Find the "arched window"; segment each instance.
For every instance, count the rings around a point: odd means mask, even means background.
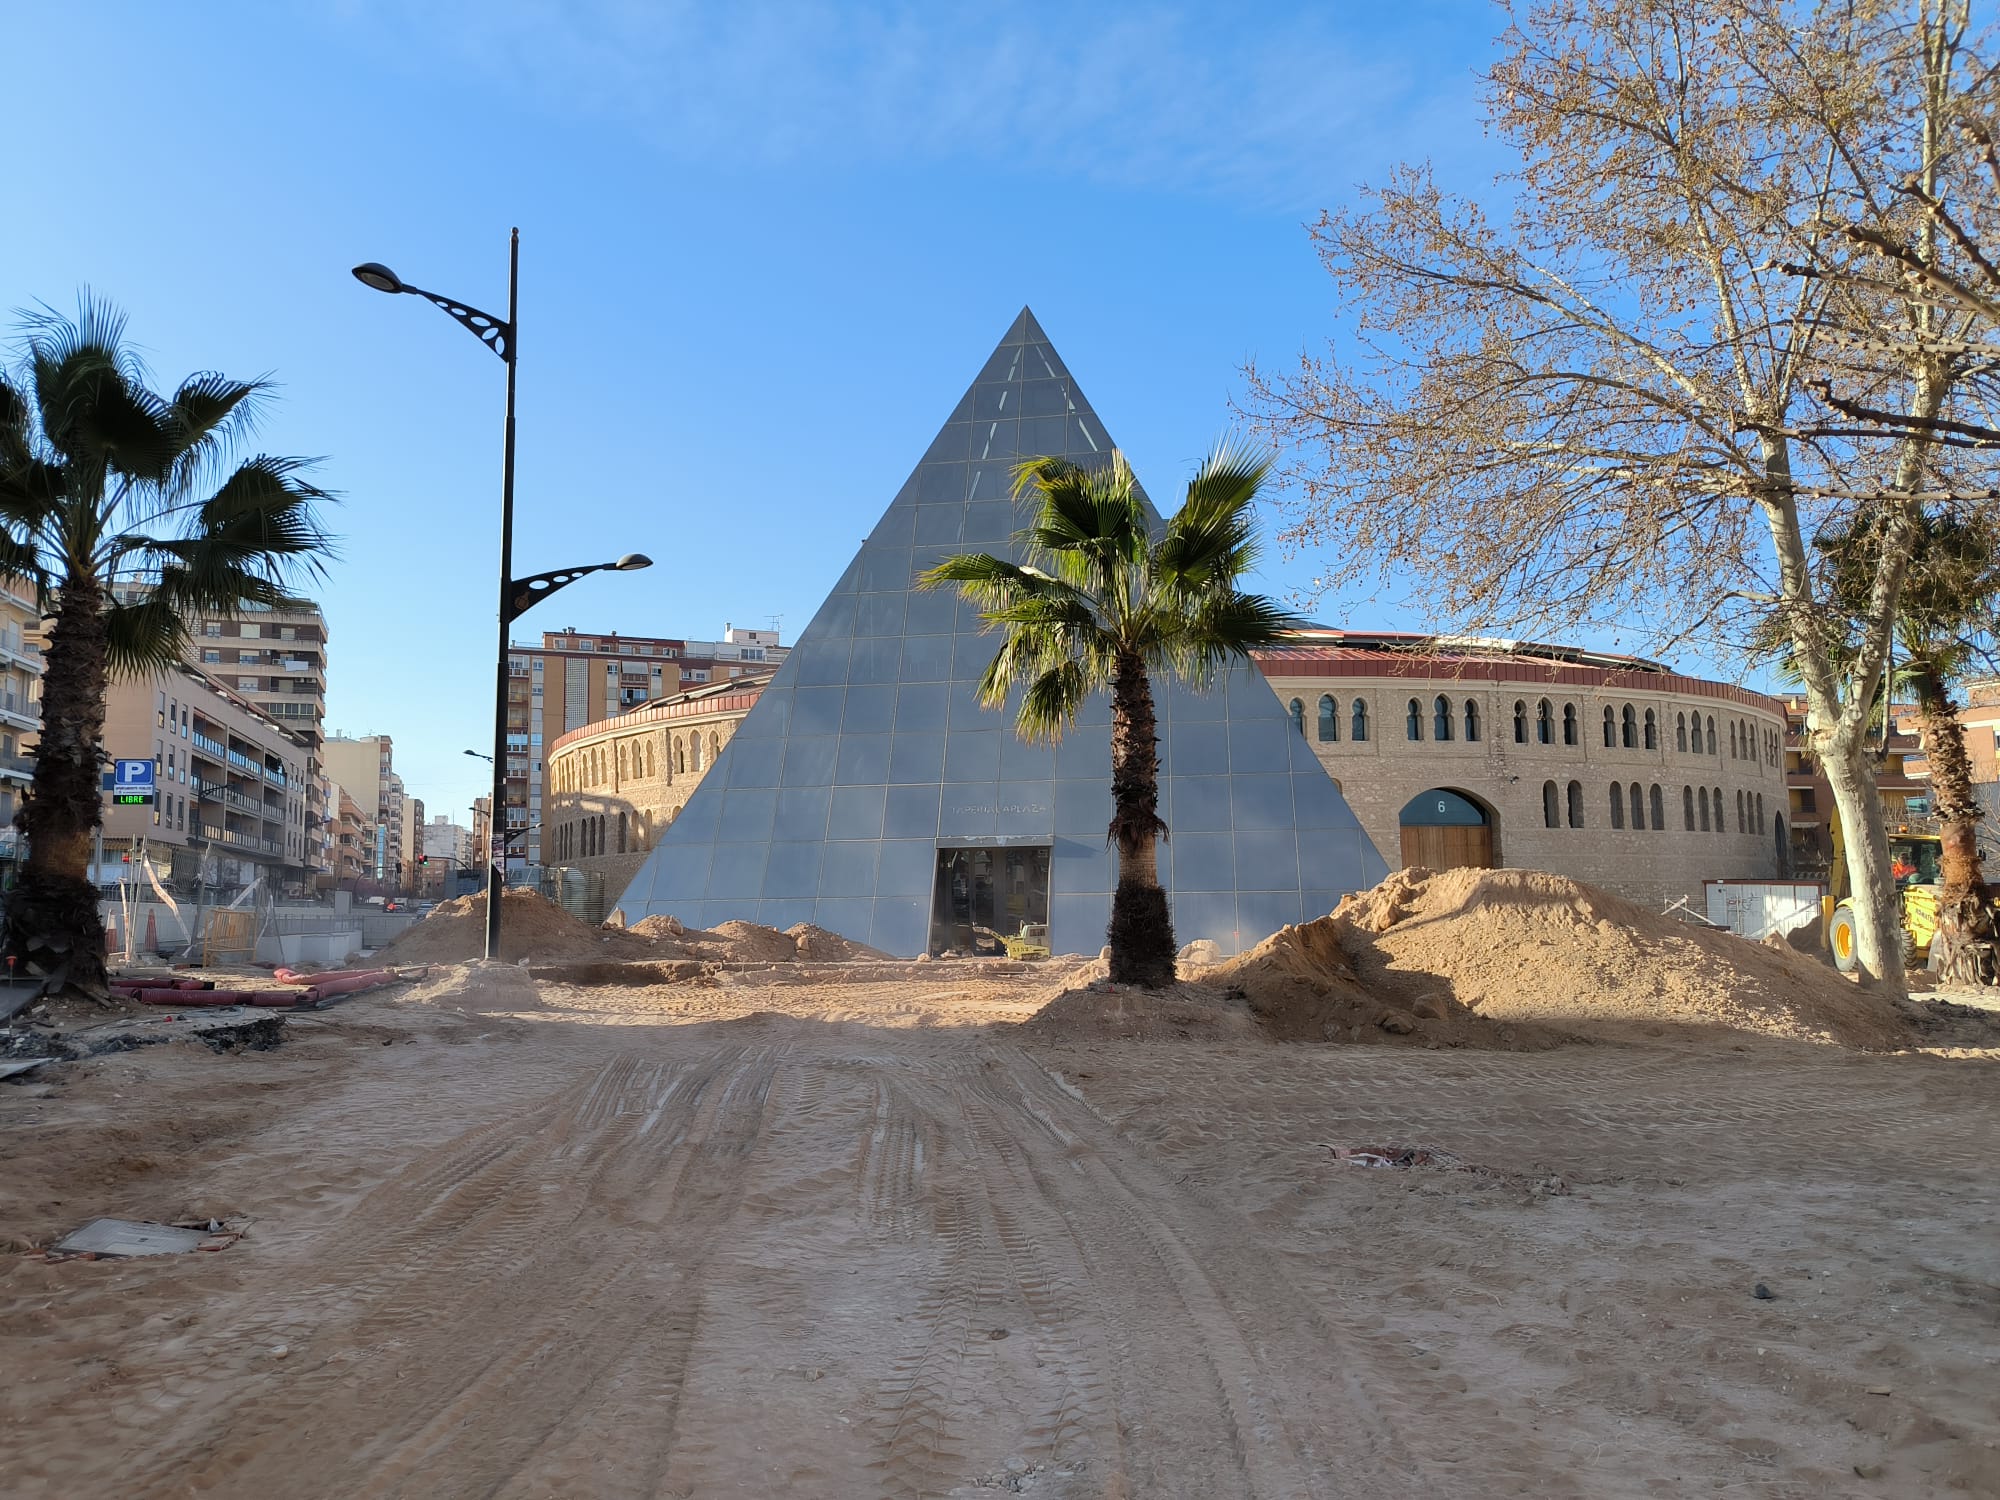
[[[1524,701],[1517,700],[1514,706],[1513,715],[1514,743],[1525,744],[1527,740],[1527,725],[1526,706]]]
[[[1329,695],[1322,695],[1318,702],[1317,735],[1320,742],[1337,742],[1339,737],[1338,710],[1334,699]]]
[[[599,814],[596,819],[596,845],[599,855],[605,854],[608,848],[607,835],[607,821],[605,815]]]
[[[1304,706],[1301,699],[1294,698],[1289,701],[1288,711],[1295,729],[1303,738],[1304,732]]]
[[[1644,713],[1643,734],[1644,749],[1651,750],[1658,748],[1657,735],[1657,722],[1655,710],[1649,707]]]
[[[1676,750],[1685,753],[1688,748],[1687,735],[1686,716],[1684,712],[1676,712]]]
[[[1450,701],[1445,695],[1439,695],[1434,699],[1433,710],[1433,739],[1442,742],[1453,739],[1453,715]]]
[[[1567,792],[1568,816],[1569,827],[1580,830],[1584,825],[1583,791],[1580,782],[1573,780],[1568,783]]]
[[[1545,827],[1552,829],[1560,827],[1560,808],[1559,791],[1557,785],[1553,780],[1545,781],[1542,791],[1543,807]]]
[[[682,741],[676,739],[674,743],[673,755],[674,769],[678,774],[685,774],[687,769],[685,747]]]
[[[1644,798],[1640,784],[1635,782],[1629,785],[1629,799],[1631,815],[1631,826],[1636,830],[1642,830],[1646,827]]]
[[[1718,833],[1726,833],[1726,829],[1722,788],[1717,787],[1712,790],[1712,800],[1714,808],[1714,830]]]
[[[701,735],[697,733],[691,736],[691,744],[692,770],[697,773],[703,771],[704,761],[704,747]]]
[[[1683,794],[1684,827],[1686,831],[1694,831],[1696,826],[1695,821],[1695,807],[1692,787],[1684,785]]]
[[[1614,748],[1616,744],[1616,718],[1614,709],[1608,705],[1603,710],[1603,743],[1605,748]]]
[[[1614,781],[1609,787],[1609,806],[1611,825],[1612,829],[1622,829],[1624,825],[1624,799],[1622,787]]]
[[[1481,732],[1479,710],[1475,700],[1467,699],[1464,704],[1464,737],[1467,742],[1476,742],[1480,740]]]
[[[1549,700],[1544,699],[1539,701],[1537,708],[1536,727],[1536,737],[1538,743],[1545,745],[1553,743],[1553,710]]]
[[[627,849],[628,825],[628,814],[622,810],[618,815],[616,852],[623,854]]]
[[[1706,726],[1706,753],[1711,756],[1718,755],[1718,746],[1716,726],[1713,716],[1708,716]]]
[[[1765,832],[1766,826],[1764,800],[1762,792],[1755,794],[1755,824],[1754,831],[1760,835]]]
[[[1729,752],[1732,759],[1739,759],[1737,728],[1736,722],[1732,721],[1729,726]]]
[[[1410,741],[1420,741],[1422,737],[1422,710],[1418,700],[1414,698],[1408,700],[1406,715],[1406,738]]]
[[[1699,827],[1701,831],[1709,831],[1711,825],[1708,792],[1706,787],[1698,788]]]
[[[645,762],[645,773],[648,779],[652,779],[657,776],[655,748],[654,741],[648,740],[645,744],[644,750]]]
[[[721,739],[718,733],[709,734],[708,747],[708,759],[711,766],[719,754],[721,746]]]
[[[1664,831],[1664,801],[1662,789],[1659,784],[1652,784],[1649,789],[1649,799],[1651,815],[1651,828],[1655,831]]]
[[[1744,793],[1739,789],[1735,794],[1736,824],[1736,831],[1740,834],[1747,832],[1747,823]]]
[[[1638,747],[1637,723],[1634,705],[1625,704],[1622,711],[1622,742],[1624,748],[1633,749]]]
[[[1577,710],[1575,704],[1566,702],[1563,706],[1563,745],[1574,746],[1579,743],[1579,728]]]
[[[1351,726],[1351,739],[1356,742],[1366,742],[1369,736],[1368,721],[1368,710],[1366,700],[1357,697],[1352,703]]]

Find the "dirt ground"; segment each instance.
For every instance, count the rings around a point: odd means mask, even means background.
[[[993,1492],[1067,1497],[1904,1496],[2000,1493],[2000,1194],[1992,1048],[1874,1056],[1806,1042],[1723,1036],[1580,1043],[1539,1050],[1276,1044],[1247,1027],[1117,1036],[1018,1025],[1052,993],[1046,967],[943,965],[712,974],[663,984],[564,983],[515,968],[443,968],[419,985],[287,1020],[284,1046],[224,1055],[187,1042],[108,1054],[0,1086],[0,1399],[9,1497],[277,1497],[975,1496]],[[142,1261],[50,1261],[19,1252],[98,1215],[247,1220],[246,1237],[221,1252]],[[1434,1164],[1403,1170],[1349,1166],[1336,1148],[1428,1148]]]

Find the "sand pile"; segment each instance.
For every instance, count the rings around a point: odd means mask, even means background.
[[[890,958],[887,954],[813,924],[800,923],[786,930],[786,935],[793,940],[797,960],[804,962],[841,962],[865,959],[879,960]]]
[[[888,957],[874,949],[805,922],[783,931],[746,921],[728,921],[711,930],[688,928],[672,915],[654,915],[633,924],[629,932],[652,941],[651,957],[682,957],[732,963],[785,962],[834,962]]]
[[[1287,926],[1244,954],[1222,962],[1201,974],[1204,983],[1240,994],[1265,1034],[1278,1041],[1385,1041],[1404,1039],[1421,1043],[1471,1044],[1492,1046],[1553,1045],[1565,1038],[1541,1027],[1513,1027],[1480,1018],[1447,997],[1424,994],[1387,999],[1363,985],[1343,943],[1343,922],[1331,916],[1296,926]]]
[[[508,888],[501,911],[501,958],[510,962],[523,959],[641,958],[655,956],[655,945],[647,938],[587,924],[531,890]],[[463,963],[484,956],[486,901],[484,892],[442,903],[376,955],[377,960],[398,963]]]
[[[1877,1050],[1908,1045],[1906,1025],[1894,1004],[1859,989],[1813,958],[1666,917],[1562,877],[1522,869],[1405,870],[1343,903],[1330,920],[1361,991],[1416,1014],[1428,1003],[1446,1017],[1453,1002],[1490,1021],[1539,1024],[1583,1034],[1654,1035],[1685,1028],[1718,1028]]]
[[[1054,987],[1048,1003],[1019,1025],[1021,1031],[1040,1040],[1059,1044],[1083,1041],[1192,1041],[1230,1043],[1263,1041],[1258,1021],[1241,994],[1206,983],[1182,981],[1159,990],[1146,990],[1098,979],[1080,983],[1077,975]]]

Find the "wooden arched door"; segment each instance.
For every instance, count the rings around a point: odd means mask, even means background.
[[[1494,864],[1493,826],[1485,810],[1461,794],[1445,789],[1431,789],[1410,800],[1399,816],[1403,865],[1437,870],[1459,867],[1491,868]]]

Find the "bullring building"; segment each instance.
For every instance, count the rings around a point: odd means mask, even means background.
[[[1767,880],[1789,874],[1784,704],[1738,685],[1694,677],[1638,657],[1519,641],[1314,629],[1256,657],[1298,738],[1309,745],[1391,865],[1524,867],[1564,874],[1660,909],[1682,898],[1701,911],[1704,881]]]
[[[791,651],[646,856],[619,903],[628,922],[661,912],[705,928],[735,918],[781,927],[807,921],[900,956],[959,946],[971,928],[1007,934],[1044,922],[1054,952],[1093,952],[1103,943],[1116,867],[1106,836],[1111,813],[1109,703],[1102,693],[1086,704],[1079,724],[1054,746],[1024,744],[1013,732],[1013,712],[980,709],[975,689],[999,642],[954,591],[917,592],[914,576],[954,552],[987,551],[1019,558],[1010,470],[1024,455],[1061,454],[1081,464],[1108,459],[1113,442],[1031,313],[1022,310]],[[1171,832],[1158,854],[1179,940],[1207,939],[1234,953],[1379,881],[1388,866],[1257,667],[1239,662],[1204,692],[1157,681],[1162,815]]]

